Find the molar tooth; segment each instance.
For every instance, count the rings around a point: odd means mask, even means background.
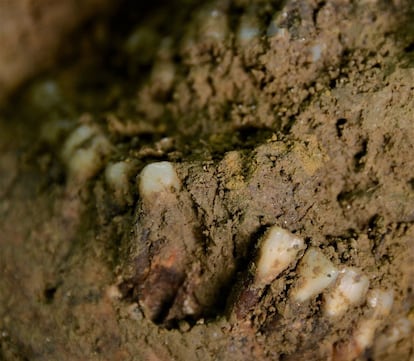
[[[305,249],[305,245],[303,240],[288,231],[277,226],[273,226],[267,234],[261,246],[260,255],[258,260],[255,281],[256,285],[263,286],[269,284],[294,261],[301,250]]]
[[[338,279],[332,291],[325,296],[324,312],[331,317],[337,317],[344,314],[350,306],[358,304],[363,300],[368,290],[369,284],[369,280],[367,276],[361,274],[360,270],[353,268],[349,268],[347,267],[340,272]]]
[[[170,192],[173,190],[177,191],[180,189],[181,185],[180,181],[174,168],[171,162],[163,161],[149,164],[143,168],[140,174],[139,179],[139,190],[140,194],[143,198],[147,198],[156,193],[166,192]]]
[[[295,302],[302,303],[321,293],[325,289],[327,288],[335,282],[338,275],[338,270],[328,258],[318,249],[314,248],[310,248],[303,257],[298,268],[299,278],[298,282],[293,289],[291,293],[291,296]]]

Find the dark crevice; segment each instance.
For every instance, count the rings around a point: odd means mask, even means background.
[[[340,138],[342,137],[344,128],[345,128],[345,124],[347,123],[347,119],[343,118],[339,118],[336,123],[337,136]]]
[[[362,142],[361,149],[358,153],[355,154],[354,159],[354,164],[355,170],[356,172],[360,172],[364,168],[366,159],[365,158],[366,154],[367,156],[367,150],[368,142],[365,138]]]

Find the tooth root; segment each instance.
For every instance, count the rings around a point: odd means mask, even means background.
[[[295,302],[302,303],[314,297],[330,286],[335,282],[338,275],[338,270],[333,264],[319,249],[312,248],[307,251],[302,259],[298,268],[299,279],[297,282],[290,295]]]
[[[176,172],[172,164],[172,163],[165,161],[148,164],[141,172],[139,182],[139,191],[142,198],[147,199],[151,197],[151,195],[164,192],[169,193],[173,191],[177,191],[180,189],[181,185]]]
[[[305,248],[304,241],[300,238],[285,230],[277,226],[273,226],[265,237],[262,243],[259,258],[257,263],[257,267],[255,281],[256,285],[263,286],[270,283],[295,260],[299,252]]]
[[[368,290],[369,284],[369,279],[358,270],[354,268],[346,268],[341,271],[334,287],[324,298],[324,313],[330,317],[338,317],[344,314],[350,306],[356,305],[362,302]]]

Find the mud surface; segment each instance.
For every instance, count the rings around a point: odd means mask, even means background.
[[[125,10],[125,23],[107,25],[108,46],[97,54],[85,53],[85,58],[34,81],[1,113],[0,132],[0,360],[413,360],[413,341],[414,155],[414,106],[413,9],[409,2],[355,1],[260,1],[254,6],[243,0],[196,5],[188,1],[155,9]],[[322,253],[339,271],[351,266],[369,279],[369,294],[336,319],[323,312],[333,285],[304,302],[295,302],[294,293],[303,286],[303,254],[312,249]],[[277,225],[303,239],[307,248],[270,283],[256,288],[255,275],[261,245],[271,227]],[[178,180],[176,188],[148,195],[143,194],[141,171],[147,164],[170,161]],[[379,290],[393,296],[390,311],[380,313],[369,295]],[[371,336],[359,337],[369,324]]]
[[[115,7],[106,0],[89,0],[80,2],[69,0],[55,3],[45,0],[30,1],[26,0],[18,0],[14,1],[1,1],[0,6],[0,41],[2,45],[0,56],[0,104],[4,103],[7,95],[32,76],[38,74],[54,64],[59,53],[69,52],[75,37],[69,41],[68,36],[78,27],[97,15],[103,16],[110,9]]]

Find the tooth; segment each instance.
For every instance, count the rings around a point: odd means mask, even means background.
[[[105,180],[107,184],[114,194],[117,201],[120,202],[124,199],[127,199],[130,193],[130,185],[129,181],[131,172],[133,167],[132,163],[124,161],[119,161],[121,162],[112,163],[107,166],[105,170]]]
[[[139,183],[139,191],[142,198],[147,198],[156,193],[177,191],[180,189],[181,185],[176,172],[171,162],[164,161],[150,164],[144,167],[145,168],[141,171]]]
[[[319,294],[325,289],[334,283],[338,275],[338,270],[333,264],[319,249],[312,248],[307,251],[302,259],[298,268],[299,279],[296,284],[291,293],[291,296],[295,302],[302,303]]]
[[[299,252],[305,248],[304,242],[301,238],[294,235],[288,231],[277,226],[273,226],[265,237],[264,241],[262,242],[259,259],[257,265],[255,283],[261,287],[270,283],[295,260]]]
[[[351,306],[361,303],[368,291],[369,283],[368,277],[362,275],[360,271],[354,268],[346,268],[341,271],[334,287],[331,292],[325,295],[324,300],[324,310],[327,315],[331,317],[337,317],[343,315],[348,309]]]
[[[371,347],[374,341],[376,332],[383,322],[383,319],[390,314],[394,300],[393,290],[374,289],[367,292],[367,304],[374,310],[370,317],[359,321],[349,341],[340,343],[335,346],[333,358],[334,361],[352,360],[358,358],[367,348]]]
[[[374,309],[374,317],[379,318],[387,316],[391,311],[393,305],[394,299],[394,295],[392,290],[377,289],[373,289],[368,292],[367,296],[367,300],[368,304]]]
[[[67,139],[63,146],[62,154],[62,158],[67,162],[71,157],[74,152],[85,142],[89,139],[96,135],[96,129],[89,125],[83,124],[74,130]]]

